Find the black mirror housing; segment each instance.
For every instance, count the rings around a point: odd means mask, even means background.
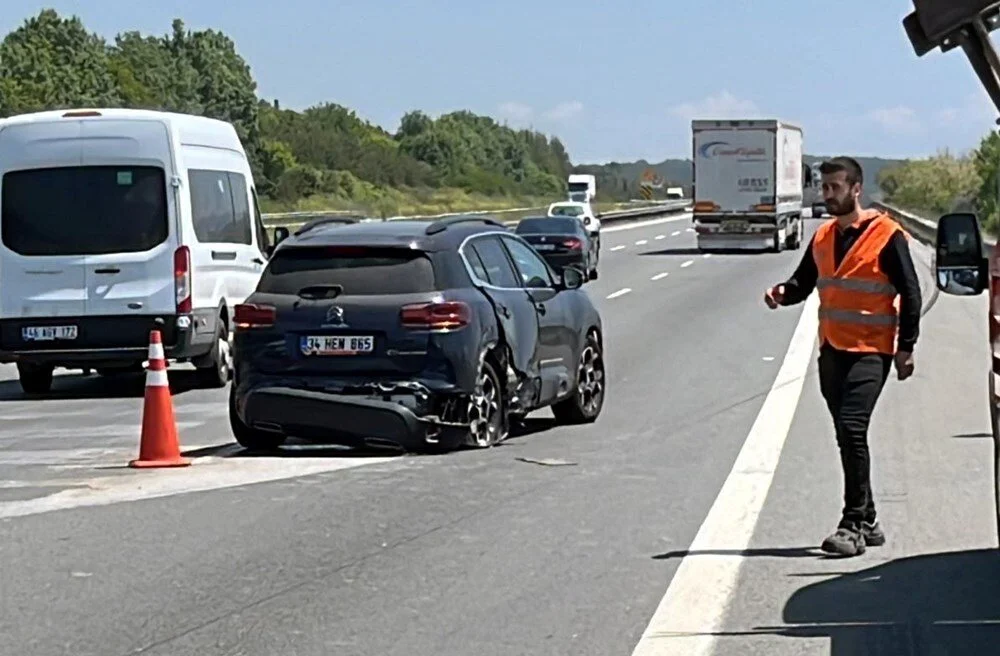
[[[274,229],[273,235],[274,235],[273,241],[273,245],[276,246],[290,236],[290,232],[288,228],[284,226],[279,226]]]
[[[573,266],[567,266],[562,269],[561,276],[561,287],[564,289],[577,289],[583,286],[584,280],[584,276],[583,272]]]

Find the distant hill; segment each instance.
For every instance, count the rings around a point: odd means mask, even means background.
[[[598,197],[604,200],[639,198],[639,183],[645,170],[650,167],[667,181],[667,186],[684,186],[686,196],[690,196],[693,182],[692,171],[692,161],[688,159],[667,159],[656,164],[644,160],[624,163],[616,162],[600,165],[579,165],[574,167],[574,172],[592,174],[597,177]],[[901,164],[906,160],[889,159],[869,157],[857,157],[865,175],[865,191],[866,201],[880,198],[881,193],[876,183],[878,173],[884,168]],[[811,165],[831,156],[804,155],[804,164]]]

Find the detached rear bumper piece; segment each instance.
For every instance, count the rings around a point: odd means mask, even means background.
[[[318,442],[345,442],[376,447],[399,447],[405,449],[418,449],[437,444],[443,429],[457,427],[434,417],[421,417],[401,403],[355,395],[348,395],[275,386],[256,388],[248,392],[240,404],[242,421],[253,429],[282,433]]]

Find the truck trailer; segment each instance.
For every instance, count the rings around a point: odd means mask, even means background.
[[[570,174],[568,177],[568,198],[570,201],[591,203],[596,197],[596,176],[589,174]]]
[[[800,249],[803,239],[802,209],[804,189],[801,128],[779,120],[693,120],[692,126],[694,194],[693,219],[699,250],[769,250]]]

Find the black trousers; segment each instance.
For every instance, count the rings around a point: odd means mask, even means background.
[[[820,348],[819,373],[821,391],[833,419],[844,476],[844,504],[840,527],[858,527],[861,522],[875,522],[876,510],[871,488],[870,463],[868,432],[871,416],[891,370],[892,359],[890,355],[858,353],[837,350],[824,343]]]

